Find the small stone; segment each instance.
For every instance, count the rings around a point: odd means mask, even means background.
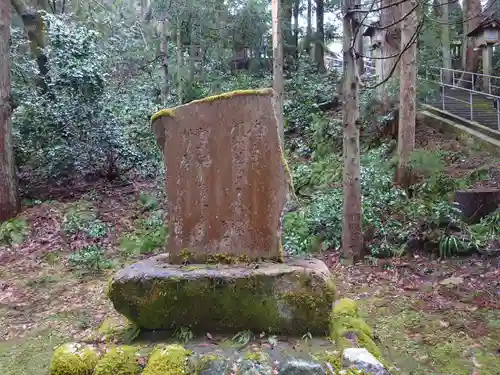
[[[245,360],[241,363],[239,371],[241,375],[272,375],[273,371],[271,367],[266,363],[262,363],[252,360]]]
[[[283,363],[278,372],[279,375],[324,375],[326,374],[325,370],[322,365],[312,361],[299,359],[289,359]]]
[[[343,353],[343,358],[344,366],[351,368],[355,368],[368,374],[375,375],[391,375],[385,368],[367,349],[363,348],[346,348]]]
[[[250,360],[244,360],[238,361],[238,364],[225,360],[216,360],[210,362],[207,368],[201,371],[200,375],[216,375],[227,374],[250,375],[273,375],[273,371],[271,367],[266,363],[260,363],[256,361]]]
[[[232,366],[225,361],[221,360],[213,360],[215,361],[211,361],[209,365],[201,371],[200,375],[216,375],[225,374],[232,370]]]
[[[450,277],[445,279],[440,282],[440,285],[447,286],[451,286],[451,287],[460,285],[461,284],[464,282],[464,278],[462,277]]]

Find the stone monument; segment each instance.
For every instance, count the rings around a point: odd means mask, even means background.
[[[168,213],[169,238],[167,248],[172,263],[202,263],[213,260],[230,263],[237,259],[256,261],[266,259],[279,260],[281,256],[280,241],[280,215],[285,202],[285,172],[281,157],[278,131],[274,126],[276,122],[270,90],[236,92],[189,103],[171,110],[161,111],[153,117],[153,129],[157,138],[158,146],[163,152],[166,173],[165,177]]]
[[[289,259],[284,257],[281,245],[281,216],[286,198],[286,170],[278,132],[273,89],[237,91],[203,99],[156,113],[152,118],[152,128],[164,157],[167,204],[166,224],[170,230],[165,253],[120,270],[109,283],[108,294],[117,311],[141,328],[174,330],[185,326],[196,332],[237,332],[243,330],[281,334],[329,334],[331,308],[335,298],[335,292],[329,271],[322,261],[314,259]]]

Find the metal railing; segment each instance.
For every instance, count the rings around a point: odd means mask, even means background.
[[[421,77],[425,82],[438,86],[438,92],[426,97],[426,103],[451,113],[456,116],[479,123],[495,130],[500,131],[500,77],[488,75],[438,67],[431,67],[425,73],[425,78]]]

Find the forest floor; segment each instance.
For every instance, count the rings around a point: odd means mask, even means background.
[[[108,279],[116,270],[108,269],[97,272],[84,272],[70,268],[68,256],[84,245],[97,244],[106,250],[105,256],[116,268],[144,257],[124,252],[119,245],[120,236],[135,231],[137,220],[145,215],[144,206],[139,197],[144,191],[151,195],[159,195],[158,184],[138,182],[122,186],[100,182],[72,189],[73,196],[61,196],[60,192],[54,191],[42,202],[24,209],[21,216],[27,219],[30,229],[29,237],[20,244],[0,249],[0,368],[3,375],[46,375],[53,349],[58,344],[71,340],[81,340],[94,334],[104,321],[123,321],[113,309],[105,294]],[[320,254],[331,269],[341,295],[359,300],[361,310],[372,327],[387,360],[409,375],[500,375],[500,258],[479,255],[442,261],[424,253],[415,253],[369,265],[363,264],[347,267],[340,263],[335,253]],[[68,212],[76,201],[92,205],[109,231],[101,239],[91,239],[78,233],[69,235],[62,230]],[[500,170],[499,158],[491,158],[480,150],[470,150],[448,166],[449,173],[460,175],[485,164],[491,165]],[[417,135],[418,147],[448,149],[460,152],[460,146],[455,140],[420,125]],[[495,175],[487,184],[500,186],[500,178]]]

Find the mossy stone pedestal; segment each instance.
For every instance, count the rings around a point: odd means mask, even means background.
[[[250,265],[202,265],[186,266],[169,264],[167,256],[162,255],[132,265],[120,271],[110,282],[108,294],[116,310],[143,329],[160,329],[173,331],[182,327],[189,327],[195,333],[217,332],[235,333],[243,330],[290,335],[302,335],[308,332],[315,335],[328,335],[330,328],[330,316],[332,305],[335,299],[335,292],[330,273],[323,262],[313,259],[295,259],[279,263],[263,262]]]

